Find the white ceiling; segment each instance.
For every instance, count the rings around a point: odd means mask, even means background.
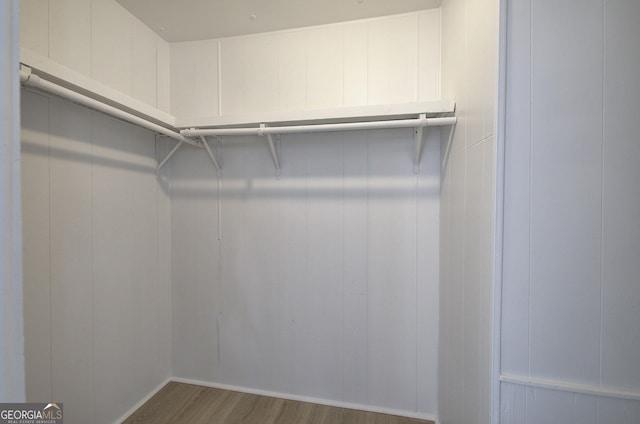
[[[168,42],[197,40],[265,32],[396,14],[439,7],[442,0],[116,0]]]

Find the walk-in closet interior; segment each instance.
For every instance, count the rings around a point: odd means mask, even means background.
[[[171,381],[453,424],[638,424],[640,420],[640,191],[638,116],[640,109],[640,3],[630,0],[313,0],[295,1],[9,0],[0,6],[6,75],[0,82],[16,90],[4,103],[20,107],[1,134],[21,147],[0,153],[3,162],[0,216],[14,231],[4,244],[4,278],[3,350],[1,401],[61,402],[67,424],[120,423]],[[6,187],[20,187],[18,201]]]

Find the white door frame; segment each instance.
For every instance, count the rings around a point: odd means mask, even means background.
[[[18,12],[19,0],[0,0],[0,402],[25,402],[23,311],[22,259],[20,157],[20,108],[19,65],[19,17]]]

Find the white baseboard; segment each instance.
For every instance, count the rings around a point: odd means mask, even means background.
[[[147,395],[143,398],[130,409],[114,422],[114,424],[121,424],[127,419],[137,410],[145,403],[149,400],[156,394],[168,383],[173,380],[170,378],[168,378],[155,388]]]
[[[173,377],[170,381],[233,391],[296,401],[312,403],[330,406],[364,411],[419,419],[432,421],[439,424],[438,418],[432,415],[369,405],[358,404],[325,399],[270,391],[243,387],[224,384],[198,380]]]

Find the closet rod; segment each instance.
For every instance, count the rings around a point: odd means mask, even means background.
[[[456,122],[456,117],[444,117],[440,118],[422,118],[395,120],[391,120],[360,122],[338,123],[307,125],[298,125],[271,127],[245,128],[203,129],[189,129],[181,130],[180,134],[187,137],[208,136],[223,136],[256,135],[260,136],[272,134],[305,133],[337,131],[362,130],[390,128],[413,128],[433,126],[439,126],[454,125]]]
[[[94,99],[48,81],[29,71],[20,70],[20,81],[26,86],[36,88],[53,94],[90,108],[107,114],[174,139],[197,147],[203,147],[196,142],[188,139],[184,136],[176,132],[144,119]]]

